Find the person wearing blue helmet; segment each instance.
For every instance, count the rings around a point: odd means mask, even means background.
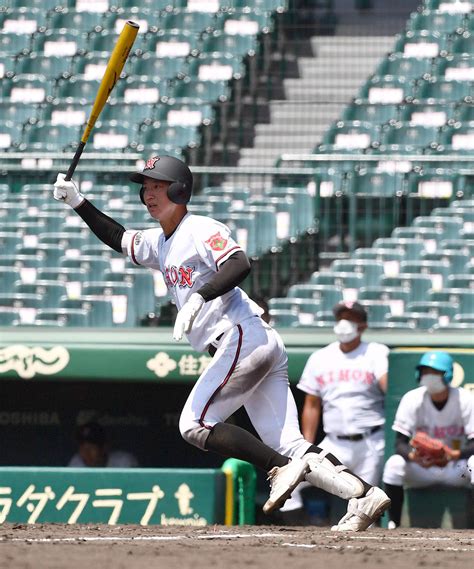
[[[441,351],[430,351],[423,354],[415,370],[415,378],[419,386],[407,392],[400,401],[392,429],[396,432],[395,453],[387,460],[384,470],[383,479],[386,493],[391,499],[388,528],[393,529],[400,525],[404,493],[404,488],[421,488],[439,484],[455,486],[474,486],[474,395],[464,388],[452,386],[454,363],[452,358],[448,353]],[[432,438],[441,441],[448,450],[441,459],[430,459],[420,456],[411,446],[410,442],[413,436],[420,431]]]

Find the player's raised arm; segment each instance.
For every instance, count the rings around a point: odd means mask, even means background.
[[[58,201],[63,201],[77,212],[98,238],[107,245],[119,253],[123,253],[123,247],[122,240],[126,230],[123,226],[99,210],[82,195],[74,182],[65,180],[65,174],[59,173],[56,181],[54,185],[53,197]]]

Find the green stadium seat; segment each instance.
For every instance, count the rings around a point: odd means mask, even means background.
[[[243,215],[255,215],[255,244],[257,253],[262,253],[268,250],[273,246],[277,244],[277,223],[275,207],[264,205],[248,205],[237,213]]]
[[[471,325],[471,328],[473,324],[474,326],[474,314],[472,315],[461,315],[457,314],[454,320],[454,323],[467,324]]]
[[[342,116],[343,121],[358,121],[372,123],[380,125],[387,122],[397,120],[399,116],[399,106],[396,104],[372,104],[364,100],[356,100],[344,110],[343,117]]]
[[[315,206],[313,197],[311,196],[306,188],[292,187],[285,187],[287,186],[277,187],[274,186],[264,194],[272,197],[289,196],[295,201],[295,218],[298,231],[304,230],[315,225]]]
[[[53,211],[41,211],[29,213],[27,210],[25,213],[19,213],[17,218],[19,223],[24,223],[28,224],[32,228],[34,228],[34,224],[38,222],[42,222],[43,231],[58,231],[62,228],[63,219],[57,215],[57,213]]]
[[[69,26],[65,29],[47,29],[44,33],[36,35],[33,39],[32,46],[32,50],[48,57],[56,55],[69,56],[84,55],[87,44],[87,33],[75,30]]]
[[[440,290],[447,285],[446,284],[451,268],[449,262],[440,260],[436,261],[418,260],[420,261],[403,261],[400,265],[400,273],[418,275],[429,275],[432,279],[432,289],[436,290]]]
[[[2,54],[2,59],[7,57],[14,57],[20,55],[24,55],[29,53],[31,49],[31,42],[32,38],[31,34],[22,34],[10,33],[2,31],[0,34],[0,54]]]
[[[451,172],[436,172],[428,171],[421,174],[413,172],[409,174],[407,180],[407,190],[410,195],[415,195],[421,198],[450,198],[456,195],[460,182],[459,177]]]
[[[68,269],[82,269],[86,271],[91,281],[96,281],[103,280],[103,276],[106,270],[110,269],[110,260],[98,255],[82,255],[78,258],[64,257],[59,262],[60,272],[63,268]]]
[[[172,29],[185,30],[193,32],[199,32],[210,31],[215,28],[218,24],[214,13],[210,12],[200,12],[188,11],[184,9],[176,9],[164,14],[160,21],[160,27],[168,30]]]
[[[170,126],[162,122],[159,126],[153,125],[144,125],[139,136],[141,144],[149,151],[164,153],[167,148],[179,148],[192,147],[197,148],[200,144],[200,136],[195,126]]]
[[[396,41],[393,51],[401,53],[406,57],[417,58],[433,58],[446,55],[448,47],[448,36],[437,31],[429,30],[409,30],[404,33],[399,35]]]
[[[442,230],[438,228],[416,227],[412,226],[410,227],[398,227],[393,230],[392,234],[392,238],[400,240],[400,246],[403,246],[403,240],[407,239],[411,240],[407,243],[413,244],[420,241],[424,241],[424,249],[428,251],[435,251],[439,243],[446,238]],[[416,248],[420,247],[416,244]]]
[[[472,90],[470,83],[465,81],[446,80],[444,79],[434,77],[428,80],[421,81],[417,89],[415,97],[417,102],[430,102],[443,103],[458,102],[462,101],[467,97],[471,96]]]
[[[293,310],[281,309],[270,309],[269,312],[271,320],[272,325],[277,328],[288,327],[295,327],[299,325],[299,319],[298,315]]]
[[[460,252],[471,257],[474,257],[474,240],[460,238],[456,239],[448,239],[441,242],[440,246],[442,250],[446,249]]]
[[[82,235],[76,233],[60,232],[46,232],[39,235],[39,245],[57,245],[62,249],[62,254],[68,255],[68,250],[80,250],[86,241]]]
[[[23,237],[18,232],[14,231],[0,231],[0,250],[6,251],[15,249],[17,245],[23,244]]]
[[[257,34],[249,34],[243,35],[237,34],[231,35],[226,33],[222,30],[216,30],[211,33],[205,34],[202,39],[202,51],[208,53],[232,54],[237,57],[243,57],[248,54],[253,55],[258,51]]]
[[[433,331],[437,331],[440,330],[444,331],[449,330],[457,330],[455,331],[463,330],[472,331],[472,325],[471,323],[459,322],[449,322],[448,324],[444,325],[439,325],[441,324],[436,325],[433,327]]]
[[[17,320],[18,322],[19,317],[18,313],[14,309],[7,307],[0,307],[0,326],[8,326],[13,325]]]
[[[407,312],[425,313],[438,318],[438,323],[445,325],[448,323],[453,321],[457,314],[459,314],[459,305],[448,302],[420,301],[422,302],[412,302],[407,305]]]
[[[453,54],[449,55],[445,58],[440,59],[436,66],[436,75],[445,79],[445,80],[468,81],[473,81],[474,75],[473,69],[474,65],[474,53],[469,55],[463,54]]]
[[[407,312],[402,315],[392,315],[387,317],[387,321],[391,323],[398,324],[396,325],[406,323],[412,328],[418,330],[428,330],[433,329],[434,326],[438,324],[438,320],[436,316],[433,316],[425,313],[411,312]]]
[[[397,270],[397,266],[403,261],[405,260],[405,252],[400,247],[388,248],[377,247],[373,246],[374,247],[360,247],[354,251],[353,257],[357,260],[368,260],[383,264],[388,263],[392,263],[393,267],[392,271]],[[388,265],[387,269],[389,269]]]
[[[364,299],[362,304],[367,311],[368,316],[368,320],[370,328],[377,328],[378,323],[383,323],[387,317],[392,314],[391,309],[391,302],[384,300],[370,300]]]
[[[299,303],[303,301],[303,299],[299,299],[286,297],[277,297],[268,299],[268,305],[269,309],[280,309],[291,310],[298,314],[299,312]]]
[[[38,244],[34,246],[29,246],[22,244],[15,248],[15,253],[22,255],[40,255],[45,266],[54,266],[58,265],[60,259],[64,252],[64,248],[57,244]]]
[[[459,288],[474,289],[474,274],[457,274],[455,275],[450,275],[447,280],[446,288]]]
[[[138,128],[130,124],[123,121],[102,121],[96,125],[97,129],[92,134],[90,144],[93,149],[98,152],[112,152],[129,151],[136,148],[138,143]]]
[[[373,104],[402,104],[405,99],[413,94],[414,82],[402,77],[395,77],[391,75],[380,76],[375,75],[370,78],[360,90],[357,98],[364,99]]]
[[[296,206],[292,197],[287,196],[271,197],[266,195],[259,197],[252,197],[248,202],[248,206],[268,207],[269,206],[273,207],[275,211],[276,224],[275,229],[277,239],[286,239],[297,234],[298,230],[296,212]]]
[[[71,70],[73,58],[59,55],[46,57],[38,53],[32,53],[27,56],[20,57],[17,64],[17,73],[26,74],[39,74],[51,81],[58,78],[69,76]]]
[[[186,74],[188,69],[188,61],[187,57],[156,57],[154,54],[148,53],[136,60],[133,70],[134,75],[147,76],[153,77],[155,79],[171,79],[175,77],[179,74]]]
[[[24,6],[14,6],[5,12],[5,17],[3,20],[3,31],[8,33],[17,34],[34,34],[40,31],[46,25],[46,12],[42,5],[41,9],[37,6],[31,6],[30,3],[24,2]],[[2,4],[6,7],[5,3]]]
[[[6,152],[7,151],[17,151],[21,148],[22,138],[22,125],[11,121],[2,122],[0,124],[0,151]]]
[[[95,296],[82,296],[74,300],[63,296],[60,302],[60,308],[80,310],[85,310],[88,315],[88,325],[92,327],[114,327],[113,308],[110,298],[99,297]]]
[[[444,249],[440,249],[439,251],[433,253],[423,252],[419,260],[426,261],[439,262],[444,263],[448,262],[450,267],[450,272],[458,275],[466,271],[466,268],[471,258],[470,256],[462,252]]]
[[[330,269],[332,272],[347,273],[352,273],[355,275],[362,275],[364,284],[361,286],[368,286],[377,285],[381,277],[384,273],[384,269],[382,263],[374,263],[373,260],[357,259],[353,259],[349,260],[336,260],[332,262]]]
[[[405,178],[404,174],[397,173],[377,172],[369,172],[363,171],[348,177],[348,183],[346,189],[348,193],[353,193],[359,195],[366,195],[370,197],[380,196],[391,197],[403,194],[405,187]]]
[[[119,272],[105,271],[104,278],[107,282],[130,283],[133,285],[132,294],[134,301],[135,311],[138,318],[142,317],[149,312],[153,312],[155,307],[154,281],[153,274],[149,271],[145,271],[142,269],[129,268]]]
[[[361,274],[355,274],[350,272],[346,272],[327,270],[313,273],[310,278],[310,284],[317,284],[334,286],[343,290],[344,292],[344,297],[348,296],[353,297],[357,296],[357,290],[366,284],[364,276]]]
[[[448,13],[456,12],[466,14],[470,12],[471,8],[470,1],[456,0],[423,0],[423,10],[439,10]]]
[[[462,153],[469,154],[472,150],[474,146],[473,140],[474,136],[474,123],[462,124],[457,122],[452,126],[447,126],[441,130],[440,137],[440,141],[443,146],[445,151],[460,154]],[[467,195],[474,195],[472,188],[472,180]],[[468,177],[465,181],[469,181]]]
[[[386,276],[382,277],[379,284],[383,287],[393,287],[405,289],[409,294],[409,301],[422,301],[427,299],[429,291],[432,289],[432,275],[424,274],[401,273],[395,277],[388,277]]]
[[[78,75],[67,78],[62,78],[57,81],[57,90],[56,94],[58,101],[70,104],[79,104],[83,105],[92,104],[94,101],[100,84],[100,80],[88,79]]]
[[[171,91],[171,96],[177,101],[181,103],[200,103],[198,102],[208,103],[217,101],[226,102],[230,97],[230,88],[229,84],[226,80],[204,81],[197,80],[187,76],[180,80],[176,81]]]
[[[379,131],[378,126],[370,123],[366,123],[359,121],[338,121],[330,127],[323,137],[323,143],[332,145],[335,148],[357,149],[362,150],[370,147],[371,145],[379,140]]]
[[[410,123],[414,125],[438,127],[444,126],[446,123],[454,117],[456,107],[455,103],[446,103],[442,104],[434,103],[412,103],[404,106],[401,112],[400,117],[401,122]]]
[[[11,122],[17,123],[23,125],[27,122],[33,122],[41,118],[43,110],[43,106],[40,104],[15,102],[17,103],[11,103],[8,101],[0,101],[0,124]]]
[[[200,49],[202,41],[202,31],[187,30],[182,28],[170,29],[159,28],[156,33],[151,34],[147,34],[146,41],[146,46],[145,53],[154,54],[157,58],[166,57],[186,57],[196,50]]]
[[[413,222],[414,227],[438,230],[442,232],[444,239],[458,238],[460,236],[460,232],[463,228],[463,221],[461,217],[456,217],[454,216],[450,218],[431,216],[418,216]]]
[[[25,324],[33,322],[37,311],[42,306],[42,298],[40,294],[26,293],[17,293],[13,292],[3,293],[0,293],[0,308],[14,309],[18,314],[20,322]]]
[[[403,77],[408,80],[417,79],[429,75],[432,70],[432,59],[423,57],[419,58],[413,57],[404,57],[402,53],[393,53],[384,59],[378,67],[375,73],[380,76],[390,75],[396,77]]]
[[[456,106],[457,110],[456,117],[461,124],[474,122],[474,105],[467,103],[462,103]]]
[[[54,30],[63,29],[76,30],[80,32],[87,33],[100,31],[105,23],[104,15],[93,11],[79,11],[73,8],[58,6],[57,0],[54,12],[52,12],[49,18],[49,27]]]
[[[102,281],[89,281],[83,284],[83,297],[100,297],[111,300],[113,311],[113,319],[115,325],[135,326],[136,322],[136,317],[135,304],[133,292],[133,286],[130,282]]]
[[[455,54],[461,54],[472,55],[474,52],[474,34],[467,31],[462,34],[457,36],[454,40],[452,46],[452,52]]]
[[[32,74],[26,74],[24,75],[16,75],[11,79],[10,88],[8,96],[10,103],[43,103],[50,102],[54,93],[54,82],[47,79],[44,75]]]
[[[61,152],[65,150],[70,150],[75,146],[77,146],[77,142],[80,138],[80,128],[77,126],[70,126],[47,123],[42,121],[35,124],[25,126],[24,141],[21,145],[22,150],[30,152]]]
[[[448,302],[452,304],[459,304],[459,313],[462,314],[470,315],[474,314],[474,290],[462,288],[455,288],[447,289],[447,288],[441,291],[431,291],[428,297],[429,301],[439,302],[437,301]]]
[[[410,290],[405,287],[395,286],[380,286],[363,287],[359,290],[358,301],[364,304],[368,301],[382,301],[389,304],[392,314],[402,314],[410,300]]]
[[[54,308],[58,306],[60,301],[60,297],[67,294],[67,290],[65,285],[56,281],[37,280],[33,283],[27,284],[28,283],[17,282],[13,291],[14,293],[39,295],[41,298],[41,303],[37,308]]]
[[[100,53],[111,53],[117,42],[121,30],[117,32],[115,29],[103,29],[99,31],[93,31],[86,35],[86,41],[85,45],[86,51]],[[130,55],[144,52],[145,44],[144,40],[145,34],[139,30],[138,34],[130,51]],[[123,71],[128,72],[131,67],[130,60],[125,62]],[[124,18],[124,24],[126,19]]]
[[[220,220],[221,222],[228,226],[234,238],[248,255],[249,256],[255,256],[259,251],[257,243],[257,219],[256,212],[232,212],[224,215]]]
[[[392,125],[386,125],[382,131],[381,143],[384,148],[394,152],[398,151],[409,152],[412,148],[421,147],[430,147],[435,148],[438,143],[438,128],[433,126],[414,125],[410,123],[400,122]]]
[[[373,242],[373,249],[402,249],[404,253],[404,260],[408,261],[412,261],[416,259],[419,259],[425,247],[425,243],[422,239],[397,237],[381,237]],[[357,250],[355,252],[357,256]]]
[[[84,309],[62,308],[48,308],[46,309],[39,309],[36,314],[34,325],[43,325],[63,327],[63,326],[70,327],[89,327],[89,315],[88,311]]]
[[[459,29],[463,29],[464,13],[457,13],[441,12],[434,10],[427,10],[422,12],[416,12],[412,13],[407,24],[407,28],[414,31],[426,30],[431,31],[435,30],[443,34],[450,34],[455,32]]]
[[[87,281],[90,277],[89,273],[85,269],[64,267],[40,267],[37,271],[36,277],[38,281],[46,280],[47,281],[55,281],[64,285],[67,291],[66,296],[70,298],[77,298],[81,295],[82,289],[82,284]]]
[[[341,288],[330,285],[308,284],[298,284],[290,286],[288,290],[288,298],[314,299],[319,301],[321,310],[331,311],[334,305],[343,300],[343,292]]]
[[[120,12],[129,12],[131,7],[134,14],[133,8],[137,8],[139,5],[141,9],[148,9],[152,11],[161,11],[171,8],[169,7],[184,8],[187,4],[187,0],[141,0],[138,4],[138,0],[115,0],[114,4],[118,7]]]

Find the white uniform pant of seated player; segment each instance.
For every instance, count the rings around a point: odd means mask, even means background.
[[[469,487],[474,485],[474,455],[467,460],[452,461],[444,467],[433,466],[428,468],[425,468],[416,463],[407,461],[400,455],[392,455],[387,461],[384,469],[383,478],[384,483],[409,488],[422,488],[439,484],[460,487]]]
[[[369,434],[359,441],[352,441],[343,439],[339,439],[334,435],[328,435],[317,445],[337,457],[342,463],[368,483],[372,485],[378,485],[381,479],[383,464],[385,444],[384,428],[383,427],[377,431]],[[304,504],[301,492],[304,488],[310,486],[303,481],[295,490],[290,499],[287,500],[280,511],[285,512],[303,508]]]
[[[253,425],[263,442],[280,453],[293,459],[287,466],[274,468],[269,474],[271,485],[270,496],[263,510],[269,512],[281,506],[300,482],[305,479],[313,485],[345,499],[349,500],[348,513],[334,529],[345,531],[363,531],[388,507],[390,502],[385,494],[379,488],[372,488],[365,497],[360,497],[364,490],[361,481],[345,471],[345,466],[334,466],[326,457],[326,452],[305,454],[311,445],[301,434],[295,401],[290,391],[287,372],[287,356],[281,337],[258,317],[251,317],[228,330],[219,341],[213,360],[195,384],[184,406],[179,423],[180,432],[185,440],[204,450],[207,438],[213,426],[223,422],[243,405]]]

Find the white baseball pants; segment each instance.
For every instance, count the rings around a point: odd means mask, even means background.
[[[195,384],[185,404],[180,417],[179,428],[184,440],[204,450],[207,438],[213,426],[217,423],[223,422],[243,405],[255,429],[263,442],[284,456],[293,457],[302,457],[311,444],[303,438],[300,430],[296,405],[288,383],[287,355],[283,342],[279,334],[259,317],[255,316],[247,319],[227,331],[220,340],[212,361]]]

